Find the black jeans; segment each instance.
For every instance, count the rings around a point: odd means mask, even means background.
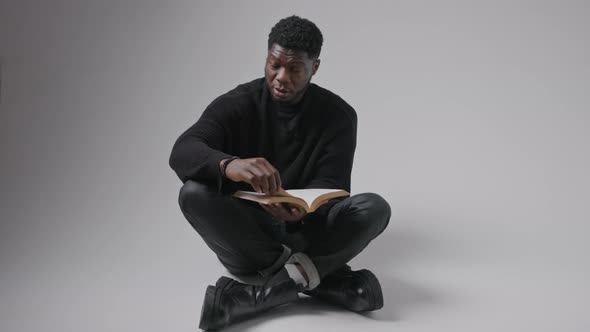
[[[181,188],[179,196],[179,204],[184,215],[229,272],[240,275],[257,273],[265,276],[282,267],[287,258],[284,245],[296,252],[303,252],[312,260],[322,278],[341,267],[358,254],[387,227],[391,213],[389,204],[379,195],[372,193],[359,194],[341,200],[306,216],[303,224],[290,224],[277,220],[253,203],[219,193],[213,188],[189,179]]]

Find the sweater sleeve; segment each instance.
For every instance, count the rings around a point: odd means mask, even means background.
[[[220,172],[219,164],[221,160],[232,157],[232,156],[222,151],[225,139],[225,129],[223,124],[229,122],[229,113],[227,109],[223,109],[219,104],[214,102],[207,108],[197,122],[185,131],[176,141],[173,147],[169,160],[169,164],[183,183],[191,179],[197,181],[214,184],[220,191],[224,181]]]
[[[343,189],[350,192],[351,188],[351,175],[355,150],[356,148],[357,120],[354,112],[348,121],[330,133],[323,148],[322,155],[316,163],[314,175],[306,188]]]

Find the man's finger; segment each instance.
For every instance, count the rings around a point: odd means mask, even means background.
[[[264,178],[260,180],[261,192],[265,194],[269,194],[269,184],[267,179]]]
[[[271,172],[272,182],[273,182],[275,186],[273,192],[273,193],[279,191],[279,190],[282,186],[282,184],[279,172],[278,171],[278,170],[269,163],[268,165],[269,167],[269,171]]]
[[[288,205],[286,206],[281,204],[280,208],[281,212],[285,217],[290,218],[294,217],[294,214],[291,209]]]
[[[272,191],[271,190],[272,185],[269,180],[271,180],[268,178],[270,177],[265,174],[263,174],[260,178],[259,180],[261,184],[263,191],[266,194],[271,194]]]
[[[260,206],[266,211],[270,213],[271,211],[267,204],[259,203]]]
[[[282,186],[282,182],[279,171],[273,166],[269,163],[269,167],[270,166],[273,173],[273,177],[276,184],[276,191],[278,191]]]
[[[290,204],[288,210],[292,216],[296,217],[300,217],[304,216],[307,212],[305,210],[298,206]]]
[[[265,167],[264,172],[265,173],[264,176],[263,180],[268,183],[268,190],[267,194],[272,194],[276,192],[277,190],[277,185],[271,170]]]
[[[265,211],[277,218],[279,217],[278,215],[278,211],[270,205],[262,204],[261,205]]]
[[[264,160],[258,165],[263,173],[263,176],[264,180],[268,182],[268,194],[272,194],[276,192],[280,186],[281,185],[277,183],[276,179],[276,175],[278,172],[268,161]]]
[[[280,175],[278,171],[269,161],[264,158],[260,158],[256,160],[256,166],[258,166],[265,174],[269,179],[269,183],[274,182],[275,189],[270,192],[273,193],[277,191],[281,186],[281,182]],[[271,187],[273,186],[272,184]]]
[[[257,181],[253,181],[250,183],[253,188],[256,192],[260,193],[262,192],[262,188],[261,187]]]
[[[251,180],[251,184],[256,184],[260,189],[259,193],[260,192],[267,194],[269,193],[269,185],[267,177],[266,178],[264,169],[257,167],[257,165],[251,165],[253,166],[249,168],[249,170],[253,175],[252,179]]]
[[[270,204],[268,205],[263,205],[263,207],[265,210],[267,212],[273,216],[273,217],[281,220],[285,220],[287,216],[288,215],[286,215],[274,204]]]

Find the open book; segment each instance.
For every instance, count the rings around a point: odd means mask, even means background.
[[[302,189],[282,190],[273,195],[269,195],[262,193],[246,191],[237,191],[233,196],[243,199],[258,202],[263,204],[284,203],[289,203],[299,207],[310,213],[314,211],[320,206],[333,198],[349,196],[351,194],[345,190],[335,189]]]

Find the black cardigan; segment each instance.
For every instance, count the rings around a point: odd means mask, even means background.
[[[250,186],[243,183],[234,183],[220,175],[219,163],[223,159],[235,156],[242,158],[265,157],[272,165],[272,136],[275,117],[270,116],[268,108],[269,92],[264,77],[241,85],[215,99],[205,110],[197,122],[185,131],[175,142],[169,161],[170,166],[176,173],[182,182],[192,179],[200,182],[216,184],[221,192],[231,192],[235,190],[253,190]],[[301,102],[302,112],[298,127],[294,136],[300,148],[292,158],[293,162],[283,169],[279,169],[284,189],[317,188],[329,188],[350,190],[350,181],[356,142],[357,119],[355,110],[337,95],[314,84],[310,84]]]

